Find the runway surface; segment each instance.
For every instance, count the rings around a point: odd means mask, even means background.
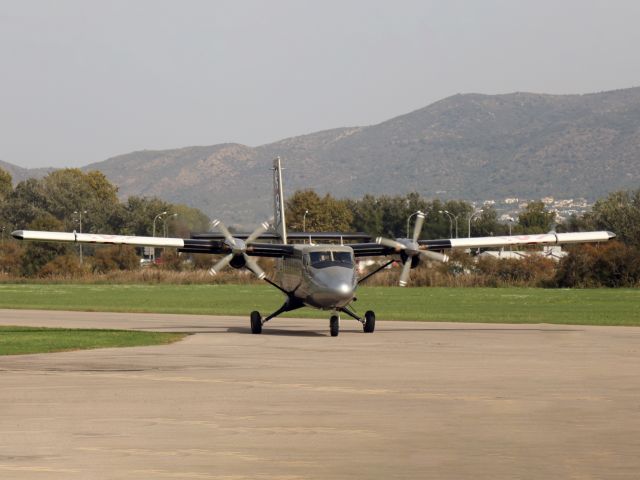
[[[249,335],[248,319],[233,317],[0,310],[0,324],[132,329],[194,332],[183,341],[167,346],[83,351],[37,355],[0,357],[0,479],[361,479],[365,478],[502,479],[637,479],[640,467],[640,328],[380,322],[374,334],[364,334],[356,321],[343,321],[340,337],[328,337],[328,320],[276,319],[265,326],[264,335]]]

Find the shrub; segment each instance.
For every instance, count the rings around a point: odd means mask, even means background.
[[[614,287],[632,287],[640,285],[640,249],[615,241],[604,244],[594,245],[587,245],[573,248],[568,255],[561,260],[555,278],[555,285],[561,287],[593,287],[597,286]]]
[[[38,271],[37,275],[40,277],[53,277],[62,275],[67,278],[71,277],[72,278],[82,276],[84,271],[80,265],[78,256],[74,254],[67,254],[56,257],[47,263]]]
[[[94,272],[103,273],[115,270],[134,270],[140,267],[140,259],[137,254],[134,247],[126,245],[114,245],[96,249],[93,259],[93,268]]]
[[[0,272],[8,275],[15,276],[20,275],[22,267],[22,262],[23,246],[14,241],[11,241],[0,244]]]

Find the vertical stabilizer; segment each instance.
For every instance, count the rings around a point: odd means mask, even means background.
[[[287,244],[287,237],[284,206],[284,199],[282,182],[281,163],[279,156],[274,159],[273,166],[274,175],[273,179],[274,185],[274,226],[276,231],[280,237],[282,243]]]

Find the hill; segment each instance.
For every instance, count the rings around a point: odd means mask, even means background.
[[[303,188],[313,188],[322,193],[329,192],[336,196],[359,197],[366,193],[394,195],[416,191],[427,197],[456,198],[475,200],[506,197],[537,198],[544,196],[597,198],[617,189],[638,187],[640,183],[640,87],[585,95],[551,95],[524,93],[497,95],[466,94],[449,97],[426,107],[372,126],[341,128],[286,139],[254,148],[236,144],[181,148],[176,150],[134,152],[89,165],[85,169],[100,169],[118,186],[122,195],[157,195],[170,201],[186,203],[230,222],[251,223],[270,214],[271,186],[269,167],[274,156],[280,155],[286,167],[285,187],[288,192]]]
[[[10,173],[12,177],[14,184],[29,178],[40,178],[46,176],[50,172],[56,169],[52,168],[35,168],[31,169],[23,168],[7,162],[0,160],[0,168]]]

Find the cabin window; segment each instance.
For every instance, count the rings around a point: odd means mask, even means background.
[[[350,252],[333,252],[333,260],[340,263],[351,265],[353,264],[353,261],[352,256]]]
[[[353,258],[351,252],[337,251],[318,251],[318,252],[309,252],[309,262],[313,268],[322,268],[330,266],[336,266],[353,267]]]

